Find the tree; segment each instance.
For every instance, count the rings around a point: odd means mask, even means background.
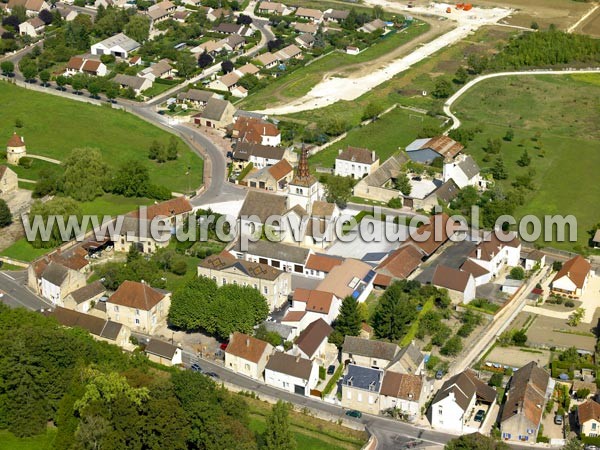
[[[149,152],[148,155],[149,159],[153,160],[157,160],[158,159],[160,154],[164,151],[164,146],[159,142],[157,140],[153,140],[149,148]]]
[[[378,303],[373,314],[372,323],[375,334],[378,338],[383,338],[392,341],[396,341],[402,338],[406,333],[411,324],[417,316],[417,304],[414,298],[405,291],[403,283],[395,282],[385,290]]]
[[[358,336],[361,328],[361,319],[358,308],[358,302],[351,296],[344,297],[339,314],[333,326],[338,336],[338,340],[342,341],[337,343],[339,347],[343,341],[345,336]]]
[[[114,193],[128,197],[143,197],[148,194],[150,181],[149,176],[148,169],[136,160],[131,160],[122,164],[116,174],[116,175],[112,183],[112,190]]]
[[[369,102],[365,108],[361,118],[363,120],[376,120],[381,113],[383,112],[383,108],[382,105],[375,102]]]
[[[526,344],[527,340],[527,336],[525,330],[521,329],[516,331],[515,331],[512,336],[512,340],[515,345],[522,346]]]
[[[84,85],[83,79],[81,77],[73,76],[71,79],[71,86],[73,89],[75,93],[79,93],[83,89]]]
[[[12,214],[8,206],[8,205],[4,199],[0,199],[0,228],[3,228],[9,226],[12,222]]]
[[[177,55],[177,60],[176,65],[179,76],[185,78],[189,78],[194,72],[196,68],[196,61],[194,57],[191,53],[184,51],[179,51]]]
[[[335,203],[342,209],[346,206],[348,201],[352,195],[352,187],[353,183],[351,178],[333,175],[327,177],[326,186],[326,199],[328,202]]]
[[[383,7],[379,6],[381,5],[377,5],[373,7],[372,12],[372,18],[375,19],[381,19],[384,17],[385,13]]]
[[[520,266],[516,266],[511,269],[510,274],[510,278],[516,280],[523,280],[525,277],[525,273],[524,269]]]
[[[586,399],[590,394],[590,389],[588,388],[581,388],[576,391],[576,397],[581,400],[584,399]]]
[[[129,21],[125,27],[124,32],[127,36],[136,41],[142,43],[146,41],[149,37],[150,25],[150,21],[148,17],[144,15],[137,14],[130,16]]]
[[[87,88],[92,98],[98,98],[98,96],[101,91],[101,87],[98,81],[94,80],[93,80],[89,83]]]
[[[47,86],[48,82],[50,81],[51,75],[49,71],[48,70],[44,70],[39,73],[39,77],[42,82],[42,86]]]
[[[263,447],[267,450],[294,450],[296,447],[296,443],[290,426],[289,417],[289,413],[290,405],[278,399],[278,402],[272,407],[272,411],[267,420],[266,428],[264,434],[265,446]]]
[[[269,52],[273,52],[280,49],[284,44],[283,40],[279,38],[278,38],[268,42],[267,45]]]
[[[534,30],[538,30],[539,28],[539,26],[537,22],[533,21],[530,26],[530,28]]]
[[[59,90],[64,90],[64,86],[68,83],[68,81],[66,77],[62,75],[59,75],[56,79],[56,83],[59,88]]]
[[[236,22],[237,24],[242,25],[248,25],[252,24],[253,20],[250,16],[244,14],[240,14],[237,19]]]
[[[531,162],[531,158],[528,154],[527,149],[525,149],[520,157],[517,161],[517,164],[521,167],[525,167],[529,166]]]
[[[27,82],[34,82],[38,72],[36,65],[32,62],[26,64],[22,67],[20,67],[21,73],[22,71],[23,76]]]
[[[112,103],[119,93],[118,86],[114,83],[109,83],[109,85],[107,86],[105,94],[108,100]]]
[[[450,82],[444,78],[440,77],[436,80],[432,95],[436,98],[440,99],[442,98],[446,98],[450,96],[452,92],[452,86]]]
[[[226,74],[231,72],[233,71],[235,67],[233,63],[229,60],[224,60],[221,64],[221,68],[224,74],[225,73]]]
[[[502,141],[499,139],[488,138],[486,144],[485,151],[490,154],[496,154],[500,153],[502,146]]]
[[[507,444],[501,441],[497,441],[491,437],[485,436],[479,433],[473,433],[460,436],[449,441],[444,448],[446,450],[510,450],[511,447]]]
[[[3,74],[9,76],[11,76],[14,72],[14,63],[11,61],[3,61],[0,65],[0,69],[1,69]]]
[[[488,384],[491,386],[496,387],[501,387],[503,383],[503,374],[499,373],[494,373],[491,377]]]
[[[579,307],[570,315],[567,322],[569,326],[576,327],[583,319],[585,315],[585,309],[581,307]]]
[[[33,203],[30,209],[29,219],[31,224],[38,215],[44,224],[48,223],[49,216],[61,216],[65,224],[71,216],[77,218],[78,222],[81,215],[81,210],[79,204],[74,200],[67,198],[56,197],[44,203],[38,200]],[[47,235],[44,236],[39,228],[35,237],[31,243],[34,248],[53,248],[75,237],[75,231],[61,235],[58,225],[54,222]]]
[[[491,171],[492,175],[495,180],[503,180],[508,178],[508,175],[506,171],[502,157],[499,156],[496,160],[495,164],[492,168]]]
[[[456,356],[462,351],[463,347],[462,341],[459,336],[454,336],[447,341],[440,350],[440,353],[445,356]]]
[[[167,160],[176,160],[178,156],[178,140],[175,136],[171,136],[166,151],[166,156]]]
[[[557,272],[561,270],[563,265],[564,264],[560,261],[554,261],[552,264],[552,270]]]
[[[67,195],[78,201],[90,201],[104,193],[107,181],[108,166],[104,161],[102,155],[99,150],[91,148],[81,148],[73,150],[65,160],[62,166],[63,170],[61,189],[65,195]]]
[[[201,68],[205,68],[212,64],[214,60],[212,56],[210,56],[207,52],[203,52],[198,58],[198,66]]]
[[[45,9],[43,9],[38,15],[39,19],[43,21],[45,25],[49,25],[53,22],[54,18],[52,14],[49,10]]]
[[[412,188],[408,175],[405,172],[401,172],[397,177],[394,182],[395,187],[404,195],[407,196],[411,194]]]
[[[468,73],[466,69],[462,66],[460,66],[457,70],[454,76],[453,81],[457,84],[461,84],[459,85],[465,84],[468,78]]]
[[[513,140],[514,136],[514,132],[511,127],[506,132],[505,136],[502,138],[506,141],[509,142]]]

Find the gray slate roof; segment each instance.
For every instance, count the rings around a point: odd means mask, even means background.
[[[92,283],[82,287],[74,291],[69,294],[78,305],[88,300],[98,296],[106,292],[105,288],[99,280]]]
[[[469,179],[471,179],[480,173],[480,168],[472,157],[468,154],[458,165],[459,167],[467,177]]]
[[[249,191],[240,210],[240,216],[247,216],[256,215],[260,219],[261,223],[266,223],[267,218],[271,216],[283,216],[287,209],[287,197],[264,192],[256,191]]]
[[[207,119],[220,121],[225,111],[230,104],[228,101],[212,97],[208,101],[204,111],[200,114],[203,118]]]
[[[42,274],[42,278],[46,280],[56,286],[60,286],[68,276],[68,271],[69,269],[62,265],[55,262],[50,262]]]
[[[399,351],[399,348],[396,344],[350,336],[346,336],[343,344],[342,351],[345,353],[367,357],[392,361]]]
[[[265,368],[272,371],[285,374],[302,379],[309,380],[312,369],[312,362],[307,359],[279,352],[275,352],[270,358]]]
[[[387,160],[376,170],[366,177],[365,176],[364,181],[368,186],[380,187],[392,178],[396,178],[402,170],[402,165],[407,162],[408,157],[403,153],[391,157]]]
[[[130,38],[123,33],[120,33],[116,35],[108,38],[99,43],[103,45],[108,48],[112,48],[113,47],[118,46],[129,52],[134,50],[140,47],[140,44],[134,40]]]
[[[450,203],[458,194],[460,190],[456,184],[453,179],[450,179],[444,183],[438,188],[429,195],[435,195],[438,199],[443,201],[445,203]]]
[[[146,347],[145,352],[169,359],[172,359],[178,349],[179,348],[166,342],[155,339],[151,339]]]
[[[191,89],[186,92],[182,92],[177,95],[177,100],[187,100],[201,102],[206,103],[214,96],[213,92],[195,89]]]
[[[348,364],[347,373],[343,379],[342,384],[346,386],[367,390],[373,392],[378,393],[381,387],[381,383],[383,378],[383,372],[382,370],[363,367],[352,364]]]
[[[252,155],[253,156],[263,158],[282,160],[285,153],[285,149],[281,147],[266,146],[259,144],[253,144],[245,142],[239,142],[235,145],[235,149],[233,152],[233,159],[244,161],[248,161]]]
[[[310,249],[303,248],[298,246],[272,242],[264,240],[260,240],[255,242],[248,242],[248,246],[247,253],[258,256],[283,261],[288,261],[297,264],[305,264],[306,261],[310,253]],[[240,252],[240,241],[238,240],[235,244],[233,250],[235,251]]]
[[[141,89],[147,79],[141,77],[122,74],[117,74],[113,80],[117,84],[129,87],[133,89],[137,90]]]

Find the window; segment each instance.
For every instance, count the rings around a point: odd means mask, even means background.
[[[254,286],[255,287],[253,288],[258,290],[258,286],[255,282]]]
[[[264,289],[263,290],[265,295],[268,294],[268,286],[264,286]]]
[[[596,423],[592,423],[591,425],[591,429],[594,430],[596,430],[597,426],[597,425]]]
[[[233,283],[235,285],[237,285],[237,280],[234,280]]]
[[[227,283],[227,282],[226,278],[222,278],[222,285],[226,285]]]
[[[373,404],[375,403],[375,398],[373,396],[369,395],[368,398],[368,403],[372,405]]]
[[[362,402],[362,393],[359,392],[357,395],[357,400],[358,402]]]
[[[282,384],[283,386],[283,388],[287,388],[289,387],[289,383],[284,381]]]
[[[217,282],[217,277],[215,276],[213,276],[212,279],[214,282]]]
[[[511,434],[509,433],[503,433],[502,436],[503,439],[509,439],[511,438]]]
[[[138,316],[140,315],[140,313],[139,309],[136,309],[135,311],[135,315]]]
[[[114,311],[117,312],[119,311],[119,308],[116,304],[114,307]]]
[[[245,362],[244,369],[247,371],[251,370],[250,369],[250,365],[246,363]]]
[[[135,318],[135,324],[138,325],[140,324],[140,320],[139,318]]]

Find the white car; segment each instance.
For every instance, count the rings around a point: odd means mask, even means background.
[[[3,298],[5,294],[5,292],[1,290],[0,291],[0,298]]]

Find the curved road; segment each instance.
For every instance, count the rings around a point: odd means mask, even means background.
[[[569,75],[575,73],[600,73],[600,68],[591,68],[578,70],[574,69],[570,70],[540,70],[522,71],[502,72],[480,76],[468,82],[450,97],[448,99],[445,103],[443,109],[444,113],[451,118],[453,122],[450,128],[446,132],[460,127],[461,123],[457,116],[454,115],[451,110],[452,105],[466,92],[478,83],[487,79],[500,77],[513,76],[542,75]]]

